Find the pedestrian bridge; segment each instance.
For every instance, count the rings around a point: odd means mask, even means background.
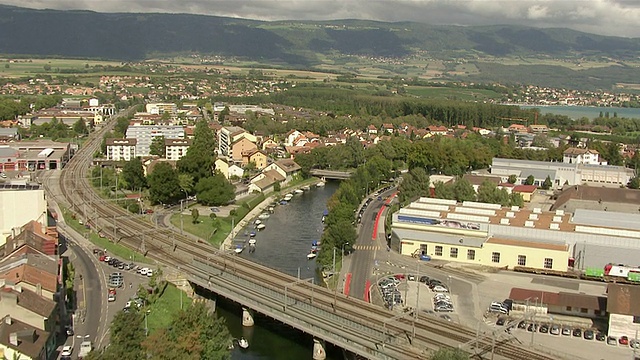
[[[348,171],[334,171],[317,169],[313,169],[310,171],[310,175],[327,179],[343,180],[347,179],[351,177],[352,173]]]

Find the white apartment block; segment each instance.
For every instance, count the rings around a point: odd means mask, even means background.
[[[244,129],[240,127],[232,126],[226,126],[228,127],[223,127],[217,132],[218,144],[218,155],[228,157],[232,157],[232,149],[231,145],[243,137],[252,142],[256,144],[257,138],[248,132]]]
[[[129,161],[136,157],[136,139],[130,139],[110,138],[106,140],[106,155],[108,160],[117,161]]]
[[[168,160],[172,160],[176,161],[181,159],[186,153],[192,142],[190,139],[165,139],[165,158]]]
[[[177,112],[177,105],[173,103],[148,103],[150,104],[146,104],[146,112],[152,114],[157,115],[161,115],[165,113],[166,112],[170,113],[172,116],[175,116]]]
[[[185,139],[185,134],[183,126],[165,125],[142,125],[138,124],[136,125],[130,125],[127,130],[126,135],[127,139],[137,139],[136,150],[136,156],[149,156],[150,146],[152,142],[153,138],[164,136],[165,139]]]

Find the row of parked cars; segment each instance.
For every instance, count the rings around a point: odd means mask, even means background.
[[[401,293],[398,289],[398,285],[400,284],[400,279],[394,276],[390,276],[383,279],[379,281],[378,285],[380,289],[383,298],[387,307],[391,308],[396,305],[402,305],[402,298]]]
[[[617,345],[628,346],[639,349],[640,347],[640,341],[636,339],[630,339],[626,336],[622,336],[619,338],[612,336],[608,336],[596,329],[584,329],[577,327],[574,328],[566,326],[561,326],[557,324],[550,324],[544,323],[540,324],[523,321],[518,322],[515,326],[519,329],[525,330],[529,332],[534,332],[580,338],[587,340],[593,340],[605,342],[610,345]],[[508,321],[505,317],[499,317],[495,325],[502,326],[507,325]],[[514,324],[509,327],[512,328]]]

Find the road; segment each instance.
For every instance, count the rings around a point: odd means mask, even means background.
[[[383,236],[378,237],[374,240],[372,236],[374,229],[376,217],[385,201],[377,200],[375,196],[363,214],[359,230],[358,238],[354,247],[354,252],[351,257],[349,271],[352,275],[350,286],[349,295],[361,299],[365,299],[365,292],[368,292],[367,286],[367,282],[370,278],[375,264],[375,258],[378,251],[386,251],[386,241]],[[380,195],[384,198],[389,195],[393,194],[394,190],[390,190]],[[385,221],[382,216],[380,222]]]

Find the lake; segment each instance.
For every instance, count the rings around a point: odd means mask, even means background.
[[[539,108],[542,114],[548,114],[565,115],[575,120],[584,117],[591,119],[599,117],[601,111],[604,115],[608,111],[611,117],[613,117],[614,112],[617,113],[617,117],[622,118],[633,118],[640,119],[640,108],[601,107],[577,106],[539,106],[521,105],[519,106],[524,109]]]

